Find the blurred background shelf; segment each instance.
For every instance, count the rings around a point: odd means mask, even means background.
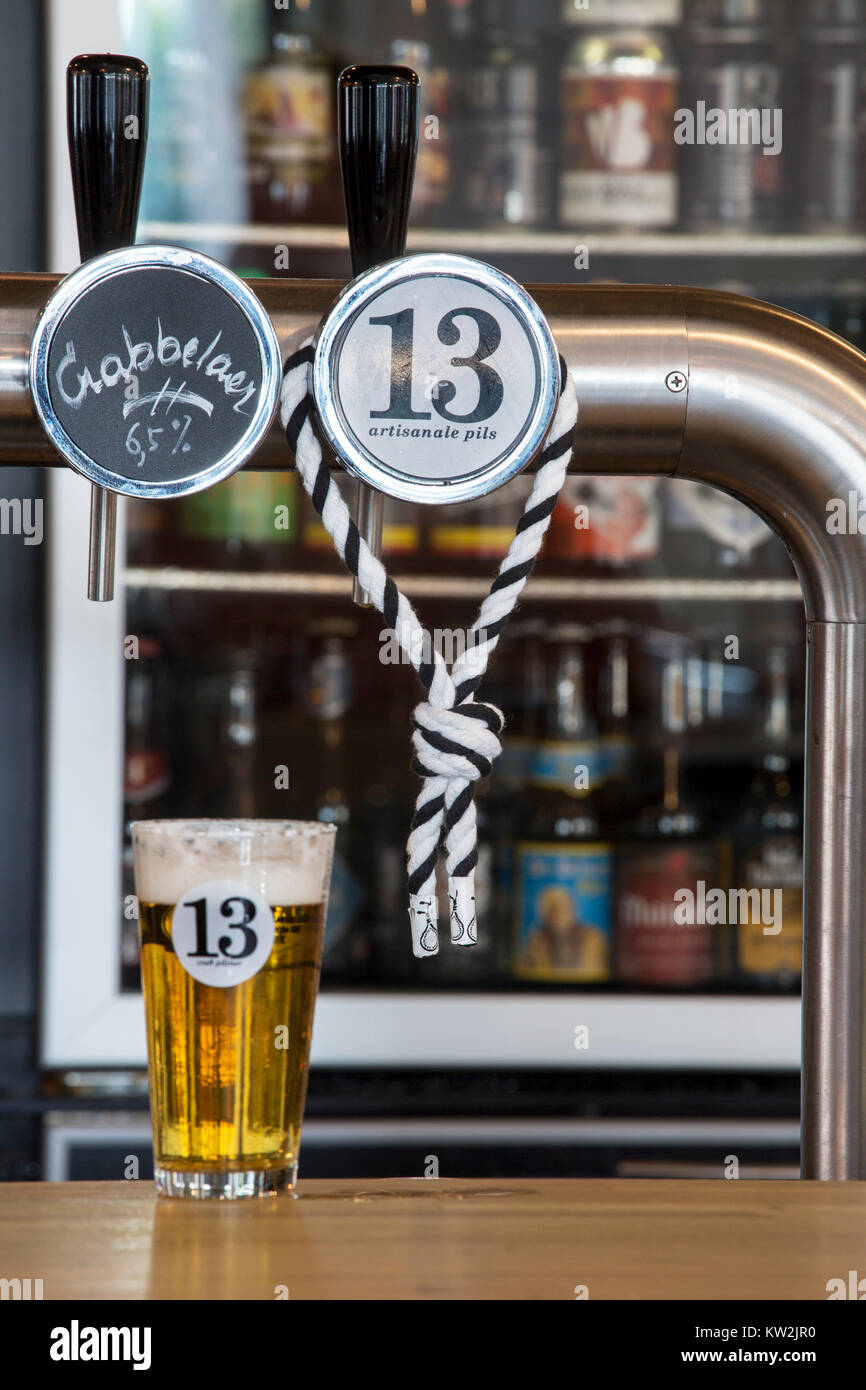
[[[862,276],[866,245],[866,235],[819,235],[792,233],[754,235],[742,232],[682,233],[643,233],[623,231],[592,232],[591,239],[597,243],[598,253],[607,257],[685,257],[707,259],[734,257],[752,259],[809,259],[813,267],[842,258],[855,262],[854,270]],[[324,225],[196,222],[169,222],[146,220],[139,225],[139,240],[194,246],[211,241],[243,246],[273,247],[278,244],[331,251],[349,251],[346,227],[339,225]],[[463,253],[484,258],[501,254],[540,255],[572,255],[575,243],[580,240],[579,229],[551,231],[524,229],[430,228],[410,228],[406,245],[409,252],[438,250]]]
[[[707,602],[761,602],[802,601],[802,593],[797,580],[745,579],[718,580],[667,578],[588,578],[577,575],[572,578],[535,576],[528,581],[521,602],[565,601],[569,600]],[[301,594],[344,597],[351,595],[351,580],[346,575],[299,572],[259,573],[188,569],[178,566],[152,567],[136,566],[122,570],[122,583],[131,590],[191,591],[217,593]],[[436,575],[394,575],[395,581],[407,597],[432,599],[481,598],[490,590],[490,579]]]
[[[651,283],[684,283],[732,289],[766,298],[774,291],[784,298],[796,298],[797,287],[806,279],[828,293],[860,294],[866,286],[866,237],[858,234],[814,235],[804,233],[754,234],[744,231],[699,233],[566,230],[439,228],[410,228],[407,252],[437,251],[461,253],[486,261],[527,282],[585,283],[599,278]],[[242,273],[281,277],[289,275],[347,279],[350,275],[347,234],[343,226],[149,221],[141,223],[140,240],[182,245],[223,257]],[[584,269],[576,264],[582,250],[588,258]],[[288,251],[288,267],[280,255],[282,247]]]

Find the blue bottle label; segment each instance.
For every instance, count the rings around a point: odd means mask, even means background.
[[[530,780],[533,785],[565,792],[576,797],[584,796],[600,787],[607,776],[606,765],[607,759],[603,745],[596,741],[586,742],[546,742],[536,745],[531,765]]]
[[[530,979],[604,981],[610,976],[611,932],[613,902],[613,847],[604,843],[554,844],[528,842],[517,845],[515,853],[515,898],[516,908],[513,971],[518,977]]]

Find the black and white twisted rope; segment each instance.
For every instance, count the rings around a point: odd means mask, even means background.
[[[427,696],[414,710],[413,769],[423,779],[407,843],[412,946],[416,957],[435,954],[439,946],[434,873],[441,845],[446,849],[451,939],[457,945],[473,945],[477,939],[474,876],[478,857],[474,783],[488,775],[501,749],[502,711],[474,697],[507,620],[516,603],[537,557],[570,462],[577,411],[576,392],[564,361],[560,357],[560,394],[556,413],[526,505],[508,551],[483,602],[464,649],[448,669],[412,607],[363,540],[325,460],[313,426],[311,383],[312,337],[291,354],[284,366],[280,415],[303,485],[349,572],[359,580],[415,668]]]

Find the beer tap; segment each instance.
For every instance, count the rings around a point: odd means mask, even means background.
[[[418,79],[413,70],[396,65],[350,66],[340,75],[338,93],[339,145],[353,277],[404,254],[418,142]],[[375,556],[380,556],[384,497],[381,492],[358,483],[357,528]],[[370,607],[370,598],[356,578],[352,595],[356,605]]]
[[[149,73],[146,64],[137,58],[106,54],[82,54],[73,59],[67,67],[67,115],[69,151],[81,262],[134,243],[143,172],[147,127]],[[116,493],[92,483],[87,596],[93,601],[105,601],[113,598],[115,561]]]

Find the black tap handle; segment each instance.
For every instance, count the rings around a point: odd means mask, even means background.
[[[402,256],[404,252],[418,144],[419,104],[417,75],[408,67],[380,65],[358,66],[347,67],[340,76],[338,92],[339,146],[353,272],[355,276],[385,261]]]
[[[67,116],[69,149],[81,260],[132,244],[135,239],[144,163],[147,128],[149,75],[146,64],[137,58],[110,54],[85,54],[75,57],[67,67]]]

